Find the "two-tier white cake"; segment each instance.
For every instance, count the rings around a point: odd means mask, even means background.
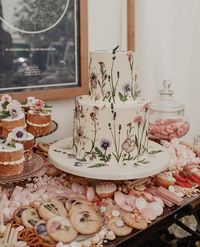
[[[89,85],[90,95],[81,96],[76,98],[75,103],[74,119],[73,138],[73,151],[77,160],[82,161],[86,161],[98,163],[113,163],[126,164],[132,161],[136,161],[148,151],[148,103],[138,98],[139,93],[133,52],[119,52],[115,50],[112,52],[91,52],[89,64]]]

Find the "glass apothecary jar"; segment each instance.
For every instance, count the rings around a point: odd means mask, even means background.
[[[188,132],[189,128],[189,123],[184,114],[184,105],[176,101],[172,96],[174,92],[170,89],[171,84],[170,81],[166,80],[163,82],[163,86],[162,89],[158,92],[160,92],[160,96],[158,100],[154,101],[150,104],[149,131],[149,137],[150,139],[159,140],[170,140],[174,138],[179,138],[183,136]]]

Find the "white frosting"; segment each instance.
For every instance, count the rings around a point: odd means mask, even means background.
[[[39,114],[41,116],[47,116],[51,115],[51,112],[47,111],[49,112],[45,113],[39,111],[37,114]],[[28,113],[32,115],[35,115],[37,113],[33,110],[29,110]],[[46,109],[47,110],[49,109],[45,108],[44,107],[44,111]]]
[[[16,134],[12,132],[8,135],[10,135],[12,139],[19,141],[23,141],[27,140],[26,141],[35,139],[34,138],[34,137],[31,133],[27,132],[22,132],[24,133],[23,137],[20,137],[20,138],[16,136]]]
[[[8,161],[4,162],[0,162],[1,165],[14,165],[23,163],[25,160],[25,159],[23,156],[20,160],[12,161],[6,162]]]
[[[24,113],[20,113],[19,115],[13,118],[10,116],[6,118],[1,119],[1,121],[5,121],[9,122],[15,120],[20,120],[24,118],[25,117]]]
[[[39,124],[31,123],[31,122],[27,120],[27,123],[30,125],[40,127],[45,127],[49,125],[50,125],[50,123],[44,124]]]
[[[124,165],[131,156],[133,161],[139,150],[136,146],[136,140],[140,146],[140,150],[148,147],[148,139],[147,135],[148,125],[148,109],[146,112],[144,106],[146,101],[131,101],[124,103],[111,104],[108,102],[95,102],[91,100],[89,96],[81,96],[76,99],[76,110],[74,120],[73,138],[74,142],[74,152],[77,159],[89,161],[94,160],[102,163],[102,157],[105,153],[110,162],[117,162]],[[142,121],[138,129],[137,118],[138,115]],[[104,140],[109,142],[107,142],[108,147],[104,149],[103,144]],[[116,154],[119,159],[114,158]]]
[[[134,54],[129,52],[120,51],[116,51],[115,55],[112,54],[112,52],[99,51],[90,52],[89,75],[89,87],[92,100],[103,101],[109,101],[106,95],[110,92],[112,92],[112,89],[115,88],[114,97],[114,101],[117,102],[121,101],[119,94],[123,95],[126,94],[126,100],[133,100],[131,92],[131,88],[135,85],[137,86],[136,77],[136,69],[134,61]]]
[[[18,151],[23,149],[23,145],[19,143],[15,143],[15,147],[9,146],[2,144],[0,146],[0,152],[11,152]]]

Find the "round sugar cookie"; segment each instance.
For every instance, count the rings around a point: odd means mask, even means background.
[[[22,218],[21,220],[22,214],[26,209],[31,208],[30,206],[20,206],[22,207],[18,207],[14,212],[13,217],[16,223],[21,224],[22,224]]]
[[[123,220],[119,217],[115,217],[111,219],[107,222],[107,224],[108,228],[115,233],[116,236],[125,236],[131,233],[132,232],[132,228],[126,225]]]
[[[35,226],[35,228],[34,226],[36,232],[40,237],[46,241],[52,241],[52,240],[49,236],[47,232],[46,226],[46,222],[42,220],[40,220]]]
[[[58,242],[67,243],[69,243],[73,241],[77,237],[78,233],[71,223],[69,219],[64,217],[59,216],[55,216],[47,221],[46,228],[49,236],[54,240]]]
[[[47,220],[55,216],[58,216],[67,217],[67,212],[62,202],[59,201],[55,199],[49,202],[45,203],[44,203],[39,206],[38,211],[39,214],[42,219]]]
[[[91,208],[86,208],[78,211],[74,211],[71,215],[70,218],[71,222],[74,227],[80,234],[89,235],[97,232],[101,226],[101,220],[99,215]]]
[[[91,206],[92,204],[92,203],[86,200],[79,198],[70,198],[72,199],[68,199],[65,204],[66,209],[69,211],[71,208],[72,207],[76,205],[83,205],[81,204]]]
[[[141,216],[135,216],[134,214],[126,212],[126,213],[123,214],[122,218],[126,225],[127,225],[131,227],[139,230],[143,230],[147,228],[148,225],[145,219]]]
[[[26,209],[22,212],[21,221],[22,219],[22,223],[25,227],[29,228],[32,228],[41,220],[36,209],[35,208],[31,208],[31,207]]]

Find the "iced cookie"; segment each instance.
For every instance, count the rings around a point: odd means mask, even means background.
[[[74,211],[70,217],[71,222],[74,227],[79,233],[87,235],[92,234],[97,232],[101,226],[101,222],[100,217],[93,209],[87,208],[89,209],[78,210],[80,211]]]
[[[68,216],[70,217],[73,213],[77,213],[84,210],[92,210],[94,209],[90,206],[85,204],[76,204],[75,206],[71,207],[71,209],[69,211]]]
[[[21,224],[22,224],[22,219],[21,219],[23,211],[24,211],[29,208],[31,207],[29,206],[22,206],[18,208],[14,211],[14,215],[13,216],[16,223]]]
[[[72,225],[69,219],[60,216],[56,216],[48,220],[46,226],[47,231],[50,237],[54,240],[58,242],[68,243],[73,241],[77,236],[78,233]]]
[[[51,239],[48,234],[47,231],[46,226],[46,222],[42,220],[38,222],[35,226],[35,230],[38,235],[43,239],[46,241],[51,241]]]
[[[116,236],[125,236],[131,233],[132,232],[132,228],[126,225],[123,220],[119,217],[115,217],[111,219],[107,222],[107,224],[108,228],[115,233]]]
[[[55,199],[52,200],[52,201],[45,203],[41,204],[38,209],[39,214],[42,219],[47,220],[55,216],[58,216],[67,217],[67,212],[62,202],[59,201]]]
[[[32,228],[41,220],[38,214],[36,209],[30,207],[30,208],[25,209],[22,213],[21,219],[24,226],[28,228]]]
[[[132,213],[131,213],[125,212],[127,213],[124,213],[122,218],[125,223],[126,224],[131,227],[139,230],[143,230],[147,228],[148,225],[145,219],[141,216],[137,215],[137,216]]]
[[[91,206],[92,204],[92,203],[86,200],[79,198],[71,198],[73,199],[68,199],[65,204],[66,209],[69,211],[73,206],[78,205],[82,205],[80,204]]]

